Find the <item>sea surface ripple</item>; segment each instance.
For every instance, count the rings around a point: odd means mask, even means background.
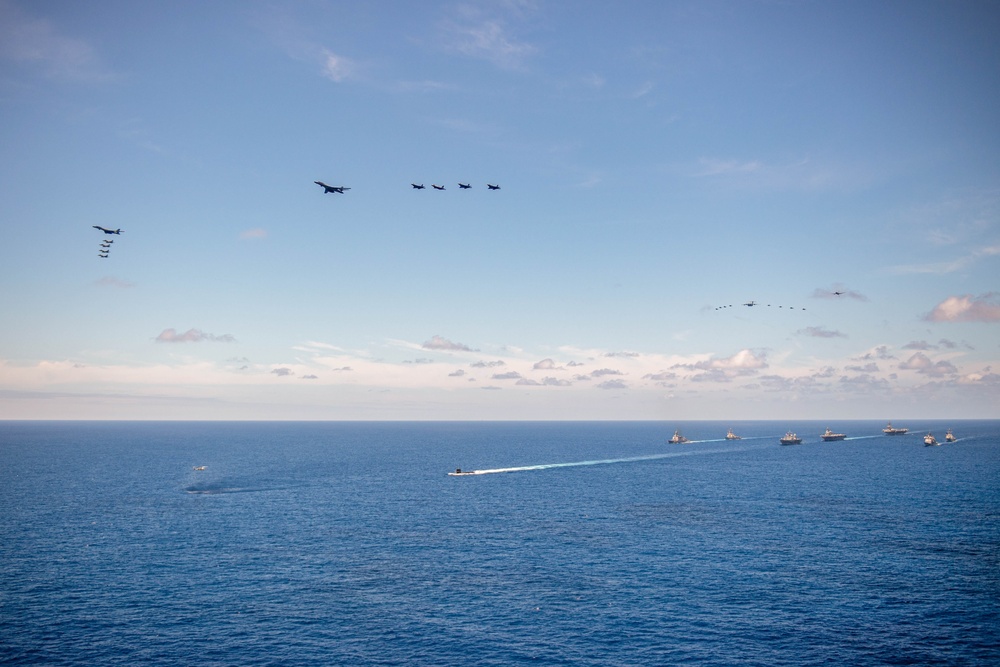
[[[0,663],[20,665],[818,665],[1000,665],[1000,421],[910,422],[910,436],[881,436],[882,422],[831,423],[851,439],[824,444],[818,422],[425,423],[0,422]],[[941,441],[946,427],[954,428],[959,442],[924,448],[922,434],[932,429]],[[805,438],[802,446],[780,447],[777,438],[790,428]],[[675,446],[665,442],[677,427],[693,442]],[[722,440],[728,426],[745,437],[741,442]],[[494,474],[447,476],[458,467]]]

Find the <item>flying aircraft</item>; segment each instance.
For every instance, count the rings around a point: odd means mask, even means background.
[[[458,184],[461,189],[469,189],[471,188],[471,184],[467,184],[459,183]]]
[[[102,258],[109,258],[109,255],[105,254],[99,254],[99,257]]]
[[[745,303],[741,304],[748,307],[752,307],[758,305],[756,301],[751,300],[750,302]]]
[[[119,229],[114,230],[95,225],[93,227],[94,228],[102,231],[106,234],[121,234],[123,230]]]
[[[441,186],[432,184],[432,187],[437,190],[441,190],[442,191],[446,189],[444,186]]]
[[[415,189],[425,189],[425,186],[422,184],[415,184],[411,183],[412,188]]]
[[[487,184],[487,187],[491,190],[499,190],[501,186],[497,185]]]
[[[331,186],[319,181],[314,181],[315,184],[319,185],[324,188],[324,194],[331,193],[335,193],[344,194],[346,190],[352,189],[351,188],[342,186]]]
[[[839,291],[834,291],[833,294],[837,296],[841,296],[841,295],[845,294],[845,292]]]

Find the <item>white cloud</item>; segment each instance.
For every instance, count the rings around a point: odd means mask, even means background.
[[[86,83],[96,83],[109,81],[116,78],[103,64],[94,49],[87,42],[63,34],[47,20],[34,18],[26,14],[11,2],[0,1],[0,59],[19,63],[39,66],[47,76],[57,79]]]
[[[343,56],[337,54],[327,49],[323,48],[321,52],[323,63],[323,75],[333,81],[339,83],[343,82],[354,75],[357,68],[353,61]]]
[[[958,370],[951,362],[944,360],[934,362],[922,352],[915,352],[909,359],[899,364],[899,368],[905,370],[914,370],[919,373],[935,377],[942,377],[956,374]]]
[[[436,335],[421,345],[425,349],[433,350],[454,351],[471,352],[475,350],[461,343],[454,342],[437,335]]]
[[[1000,322],[1000,293],[988,293],[974,298],[970,295],[954,296],[949,297],[937,305],[924,319],[933,322]]]
[[[800,335],[817,338],[845,338],[848,336],[841,332],[834,330],[829,330],[824,327],[807,327],[796,332]]]
[[[956,272],[967,268],[983,259],[1000,255],[1000,245],[995,245],[975,249],[960,257],[944,262],[924,262],[908,265],[900,265],[892,267],[891,271],[896,274],[929,274],[942,275]]]
[[[169,328],[162,331],[154,340],[159,343],[176,343],[199,342],[209,341],[210,342],[235,342],[235,337],[230,334],[217,335],[204,332],[198,329],[192,329],[180,334],[173,328]]]

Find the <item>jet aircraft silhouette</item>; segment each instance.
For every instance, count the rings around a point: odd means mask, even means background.
[[[114,230],[95,225],[93,227],[94,228],[102,231],[106,234],[121,234],[123,230],[119,229]]]
[[[487,187],[491,190],[499,190],[501,186],[497,185],[487,184]]]
[[[342,186],[331,186],[319,181],[314,181],[315,184],[319,185],[324,188],[324,194],[331,193],[335,193],[344,194],[346,190],[352,189],[351,188]]]
[[[461,189],[469,189],[471,188],[471,184],[466,184],[460,183],[458,184]]]
[[[444,186],[441,186],[432,184],[432,186],[434,189],[442,191],[446,189]]]
[[[841,295],[845,294],[845,292],[839,291],[834,291],[833,294],[837,296],[841,296]]]
[[[425,189],[425,186],[422,184],[415,184],[411,183],[412,188],[415,189]]]
[[[748,307],[752,307],[758,305],[756,301],[751,300],[750,302],[745,303],[741,304]]]

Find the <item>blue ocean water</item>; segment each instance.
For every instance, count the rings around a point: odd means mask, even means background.
[[[1000,665],[1000,421],[951,422],[908,422],[910,436],[884,437],[881,422],[831,422],[848,440],[823,444],[819,422],[545,423],[286,423],[0,422],[0,663],[35,665]],[[930,428],[942,442],[946,426],[954,429],[959,441],[926,448],[921,437]],[[802,446],[782,447],[777,438],[791,428],[804,438]],[[509,471],[454,477],[454,468]],[[666,444],[676,427],[693,442]],[[730,426],[745,439],[723,440]]]

